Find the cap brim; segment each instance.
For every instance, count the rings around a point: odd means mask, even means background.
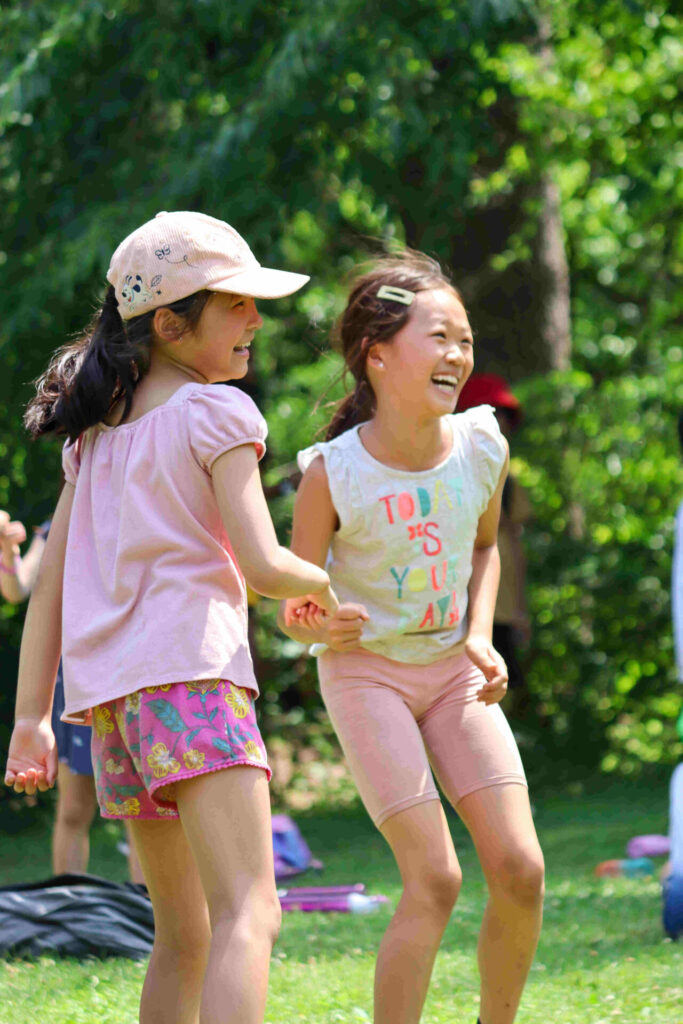
[[[268,299],[274,299],[283,297],[293,294],[305,285],[311,278],[307,275],[261,267],[257,267],[236,274],[221,281],[207,286],[208,290],[245,295],[255,298]]]

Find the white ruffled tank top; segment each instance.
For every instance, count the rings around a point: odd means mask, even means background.
[[[364,603],[370,617],[363,630],[362,648],[407,663],[426,664],[462,651],[467,633],[468,585],[472,569],[472,554],[479,520],[495,490],[505,461],[506,446],[491,406],[481,406],[447,417],[453,439],[452,451],[442,463],[428,470],[416,472],[393,469],[376,460],[363,446],[357,425],[331,441],[317,443],[298,453],[298,465],[303,472],[318,454],[323,456],[332,499],[340,524],[333,537],[326,565],[334,589],[341,602]],[[310,650],[320,655],[325,647],[318,644]]]

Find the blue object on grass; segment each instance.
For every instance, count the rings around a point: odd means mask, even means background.
[[[683,934],[683,875],[672,874],[665,881],[663,887],[663,919],[664,929],[668,936],[675,940]]]
[[[322,869],[322,862],[314,858],[309,847],[295,822],[289,816],[281,814],[272,815],[272,831],[274,855],[275,876],[277,880],[301,873],[311,868],[318,870]]]

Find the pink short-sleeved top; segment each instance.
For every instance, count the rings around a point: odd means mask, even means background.
[[[266,423],[251,399],[236,387],[193,384],[182,385],[167,402],[134,421],[112,428],[97,425],[63,448],[63,466],[66,480],[75,487],[66,552],[63,598],[63,656],[66,721],[85,721],[94,706],[148,686],[211,678],[226,678],[258,693],[248,644],[246,587],[221,519],[211,480],[211,466],[221,454],[244,444],[254,444],[259,458],[265,453]]]

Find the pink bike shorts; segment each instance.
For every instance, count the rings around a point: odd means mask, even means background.
[[[377,827],[394,814],[423,802],[439,799],[430,765],[448,801],[455,807],[466,796],[479,789],[507,783],[526,784],[524,770],[512,731],[499,704],[486,705],[475,698],[486,679],[464,653],[425,665],[398,662],[359,648],[346,653],[327,650],[317,659],[322,696],[364,804]]]
[[[95,707],[92,716],[92,757],[98,801],[102,817],[143,819],[178,818],[174,786],[182,780],[238,765],[248,765],[265,770],[271,778],[265,748],[256,723],[253,693],[228,681],[219,679],[169,684],[145,688]]]

